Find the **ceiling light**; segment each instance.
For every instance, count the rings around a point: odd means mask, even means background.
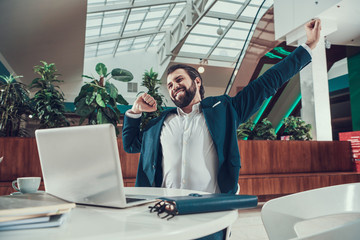
[[[205,71],[204,65],[207,65],[208,63],[209,62],[205,59],[200,59],[200,64],[199,62],[200,65],[197,70],[198,70],[199,73],[204,73]]]
[[[219,22],[219,28],[217,29],[217,33],[218,35],[222,35],[224,32],[224,31],[221,26],[220,24],[220,20],[222,19],[218,18]]]
[[[201,67],[198,67],[198,72],[200,73],[204,73],[205,69],[203,66],[199,66]]]

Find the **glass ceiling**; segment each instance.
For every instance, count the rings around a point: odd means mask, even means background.
[[[146,51],[150,48],[159,51],[169,39],[176,42],[172,43],[171,54],[174,60],[183,62],[187,59],[205,59],[210,61],[227,62],[233,64],[239,56],[251,27],[257,12],[259,11],[258,15],[249,37],[249,42],[256,26],[257,22],[273,3],[273,0],[153,0],[88,0],[88,7],[86,31],[85,57],[90,58],[107,55],[115,56],[124,52],[136,50],[142,50]],[[184,21],[184,16],[188,17],[190,12],[191,20]],[[223,33],[219,35],[217,32],[220,27]],[[184,31],[174,32],[180,28],[184,28]],[[171,37],[165,36],[171,32]],[[183,35],[177,38],[173,35]]]

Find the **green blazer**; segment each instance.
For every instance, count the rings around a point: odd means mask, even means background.
[[[240,167],[240,156],[236,131],[238,126],[252,116],[261,106],[264,100],[275,94],[278,89],[287,81],[311,61],[311,56],[304,48],[300,46],[293,51],[290,55],[267,71],[263,75],[251,82],[241,91],[237,93],[235,97],[224,95],[204,98],[201,102],[201,107],[208,128],[216,149],[219,161],[217,177],[219,187],[222,193],[236,193]],[[141,153],[139,163],[136,181],[136,186],[147,187],[160,187],[163,179],[162,170],[162,153],[160,143],[160,135],[164,120],[169,114],[176,113],[176,109],[170,109],[162,113],[158,118],[151,120],[144,131],[140,131],[140,119],[135,119],[125,116],[122,135],[124,150],[129,153]]]

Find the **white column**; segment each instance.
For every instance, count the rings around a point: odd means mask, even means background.
[[[302,107],[301,118],[307,123],[312,124],[312,135],[314,140],[332,140],[332,133],[331,118],[329,96],[329,92],[327,70],[327,65],[325,47],[324,37],[322,36],[317,46],[312,50],[312,62],[300,72],[300,80],[302,99]]]

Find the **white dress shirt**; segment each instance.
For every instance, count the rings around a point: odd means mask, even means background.
[[[161,130],[160,141],[162,149],[162,158],[163,178],[162,187],[195,190],[213,193],[220,193],[217,181],[218,159],[216,150],[212,139],[207,127],[204,116],[200,108],[200,103],[193,105],[191,113],[187,114],[177,107],[177,114],[169,114],[165,120]],[[125,114],[129,117],[136,118],[141,117],[141,114],[131,114],[128,110]]]
[[[213,193],[220,192],[217,182],[218,159],[215,147],[212,139],[207,127],[204,116],[200,108],[200,102],[192,107],[192,112],[188,114],[184,113],[180,108],[177,108],[177,114],[170,114],[165,120],[161,130],[160,141],[162,149],[163,159],[162,163],[163,171],[163,180],[162,187],[170,188],[187,189],[209,192]]]

